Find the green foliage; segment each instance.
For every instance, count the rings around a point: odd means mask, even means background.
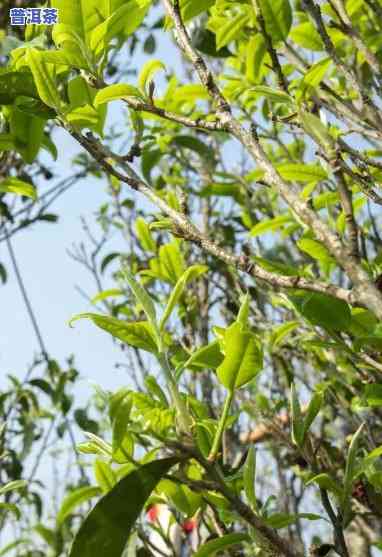
[[[214,555],[218,552],[228,548],[229,547],[237,545],[250,540],[249,536],[245,534],[235,533],[231,533],[223,536],[215,540],[212,540],[208,542],[200,549],[194,554],[197,557],[206,557],[209,555]]]
[[[69,554],[72,557],[80,556],[85,557],[92,555],[101,555],[106,553],[112,557],[120,557],[128,540],[129,534],[145,503],[150,494],[160,479],[177,462],[173,457],[146,464],[133,471],[120,481],[96,504],[83,523],[74,541]]]
[[[78,373],[71,364],[64,370],[41,349],[42,372],[22,381],[12,376],[0,394],[2,479],[0,508],[3,526],[19,520],[20,540],[3,548],[2,554],[18,551],[21,556],[147,555],[152,549],[148,540],[155,533],[169,550],[175,528],[186,550],[191,550],[187,527],[197,529],[196,557],[239,550],[248,555],[301,555],[330,549],[345,557],[353,551],[345,547],[349,530],[365,542],[359,522],[366,518],[376,540],[382,500],[380,409],[382,402],[382,387],[378,378],[382,368],[381,299],[379,213],[382,174],[381,119],[382,46],[379,4],[373,0],[319,2],[315,0],[185,0],[165,2],[166,13],[150,0],[52,0],[51,7],[59,9],[59,24],[0,29],[0,54],[4,66],[0,72],[0,242],[40,222],[53,223],[58,219],[47,207],[69,187],[65,180],[106,180],[103,201],[94,218],[102,239],[86,224],[90,253],[84,241],[73,255],[92,273],[98,293],[88,298],[98,309],[79,313],[70,322],[85,318],[113,337],[119,366],[128,370],[115,392],[96,391],[91,399],[78,405],[74,393]],[[72,459],[67,477],[60,470],[61,506],[56,516],[36,471],[49,450],[56,461],[66,455],[69,442]],[[64,131],[82,150],[66,163],[64,181],[51,160],[63,156],[60,131]],[[142,511],[164,505],[169,516],[167,525],[146,519]],[[302,521],[325,518],[318,533]],[[1,282],[11,277],[5,261],[0,262]],[[90,500],[102,493],[102,497],[85,517]],[[85,343],[93,328],[79,330]],[[323,517],[313,512],[321,499]],[[78,455],[71,445],[79,438]]]

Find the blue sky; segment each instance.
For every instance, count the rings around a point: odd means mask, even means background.
[[[96,294],[95,285],[89,272],[71,258],[67,251],[72,245],[86,240],[79,217],[84,216],[90,224],[94,223],[94,213],[101,204],[107,200],[106,181],[88,178],[69,190],[52,206],[51,211],[60,215],[58,224],[39,223],[17,234],[12,240],[28,294],[36,314],[46,344],[51,355],[63,363],[65,358],[71,354],[75,354],[76,364],[83,378],[79,395],[84,401],[91,391],[87,386],[89,382],[95,382],[105,389],[113,389],[126,383],[126,373],[122,370],[114,369],[113,365],[118,359],[123,360],[123,355],[107,334],[96,329],[89,321],[76,322],[75,328],[70,328],[66,322],[75,314],[92,308],[76,289],[76,284],[91,295]],[[6,285],[0,287],[0,303],[2,318],[0,341],[0,386],[4,385],[6,374],[10,373],[22,377],[39,348],[11,267],[5,243],[0,245],[0,261],[6,265],[9,275]],[[60,155],[55,163],[47,158],[50,167],[54,168],[60,179],[71,174],[70,166],[73,156],[82,150],[65,131],[59,130],[53,135]],[[161,35],[161,43],[153,57],[140,53],[136,57],[134,66],[140,67],[147,59],[155,57],[179,67],[175,46]],[[109,109],[108,124],[121,120],[121,103],[114,103]],[[155,21],[158,16],[158,10],[154,10],[149,20]],[[122,239],[116,237],[117,247],[123,249]],[[111,244],[107,244],[107,250],[111,251]],[[131,78],[131,83],[135,83],[135,78]],[[142,197],[141,202],[148,206]]]

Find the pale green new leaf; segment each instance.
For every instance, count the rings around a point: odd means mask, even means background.
[[[249,91],[257,93],[260,96],[264,96],[273,102],[286,103],[293,103],[293,98],[286,93],[280,90],[272,88],[268,86],[259,85],[250,88]]]
[[[314,483],[316,483],[321,489],[329,491],[333,493],[337,496],[341,496],[342,490],[338,482],[334,481],[329,474],[325,473],[320,474],[316,475],[306,482],[305,486],[308,486]]]
[[[186,269],[186,267],[183,255],[180,249],[179,242],[175,241],[161,246],[159,250],[159,258],[161,270],[166,279],[171,283],[176,284]]]
[[[96,95],[94,99],[94,106],[97,107],[102,104],[107,103],[112,101],[126,98],[133,97],[143,100],[145,99],[139,89],[133,86],[128,84],[124,84],[120,83],[120,84],[111,85],[100,90]]]
[[[296,329],[300,325],[298,321],[291,321],[282,324],[276,327],[272,332],[270,340],[270,346],[272,350],[281,344],[288,335]]]
[[[297,244],[298,248],[309,255],[311,257],[319,261],[327,263],[334,261],[330,253],[324,245],[317,241],[309,238],[303,238],[299,240],[298,239]]]
[[[169,298],[165,309],[160,322],[159,328],[162,330],[164,329],[165,325],[169,318],[176,305],[179,301],[183,293],[187,283],[191,281],[207,271],[209,267],[202,265],[193,265],[186,270],[179,279],[176,284]]]
[[[95,478],[98,484],[104,493],[109,492],[114,486],[117,480],[116,476],[110,464],[102,460],[96,460],[93,465]]]
[[[44,62],[42,53],[38,50],[33,48],[27,50],[26,54],[26,58],[33,75],[35,84],[37,88],[39,96],[45,104],[57,110],[60,108],[61,102],[52,67]]]
[[[96,304],[107,299],[111,297],[115,297],[119,296],[124,295],[124,294],[123,290],[114,288],[110,289],[100,292],[94,296],[91,300],[91,304]]]
[[[249,14],[246,12],[240,12],[234,16],[227,19],[225,23],[219,27],[216,33],[216,46],[217,50],[219,50],[234,40],[239,37],[242,30],[249,20]]]
[[[263,354],[261,346],[259,342],[254,334],[244,329],[240,323],[236,322],[227,329],[225,335],[225,356],[223,362],[217,369],[217,375],[220,383],[230,391],[232,391],[241,387],[256,377],[263,367]]]
[[[317,144],[321,146],[329,152],[332,152],[335,146],[335,142],[328,129],[326,125],[315,115],[301,110],[299,114],[300,119],[304,129],[316,142]]]
[[[91,32],[90,39],[90,48],[95,55],[98,56],[107,48],[109,43],[113,37],[117,36],[124,28],[130,18],[135,18],[134,14],[135,10],[139,10],[139,5],[135,2],[128,2],[121,6],[111,15],[107,19],[101,23]]]
[[[59,511],[56,517],[57,524],[59,525],[63,523],[65,519],[69,516],[83,503],[100,494],[101,492],[100,488],[96,486],[84,486],[86,487],[81,487],[67,494],[64,499],[62,503]]]
[[[201,13],[207,10],[215,3],[215,0],[180,0],[179,4],[180,4],[182,19],[185,22],[197,16]]]
[[[332,63],[332,58],[325,58],[320,60],[313,65],[305,75],[303,79],[303,83],[312,87],[317,87],[321,82],[324,78],[328,70]]]
[[[230,533],[202,544],[202,545],[193,555],[193,557],[209,557],[214,555],[218,552],[224,551],[226,549],[235,545],[240,544],[244,542],[249,542],[251,539],[248,534],[240,533]]]
[[[257,503],[255,486],[256,474],[256,450],[252,445],[249,449],[246,461],[244,466],[243,473],[243,481],[245,493],[248,501],[252,509],[256,511],[258,506]]]
[[[246,62],[246,78],[252,83],[256,83],[259,81],[264,60],[266,52],[266,46],[264,38],[261,34],[262,33],[258,33],[250,39],[247,49]]]
[[[113,437],[113,454],[118,450],[122,443],[127,430],[127,426],[130,419],[130,415],[132,407],[132,399],[130,390],[126,388],[120,388],[118,391],[111,395],[109,403],[109,414],[112,425]]]
[[[281,176],[286,180],[291,181],[316,183],[320,181],[324,180],[328,178],[327,172],[320,166],[313,164],[298,164],[288,163],[277,165],[276,167]]]
[[[139,241],[145,251],[149,251],[154,252],[156,251],[156,243],[151,233],[150,228],[145,219],[138,217],[135,223],[135,230]]]
[[[142,308],[154,330],[157,331],[157,327],[156,312],[154,304],[151,298],[146,290],[134,277],[125,267],[122,271],[122,276],[127,282],[132,292],[139,303],[141,304]]]
[[[257,0],[262,14],[264,18],[266,29],[270,35],[273,42],[275,42],[287,39],[292,23],[293,15],[289,0]]]
[[[209,344],[200,348],[193,352],[190,357],[184,365],[184,367],[194,370],[207,369],[215,369],[222,363],[223,359],[223,354],[221,353],[219,341],[215,340]]]
[[[126,322],[113,317],[91,313],[83,313],[72,318],[69,323],[70,325],[77,320],[85,318],[91,319],[98,327],[106,331],[114,337],[129,345],[154,353],[157,353],[157,345],[154,331],[152,325],[147,322]]]
[[[272,231],[272,232],[281,228],[286,224],[291,223],[293,220],[290,214],[286,214],[284,215],[280,215],[271,219],[264,220],[259,222],[255,225],[254,225],[250,231],[250,235],[253,237]]]
[[[22,489],[27,486],[28,482],[25,480],[13,480],[15,481],[11,481],[4,485],[0,487],[0,495],[3,495],[8,492]]]
[[[12,177],[4,179],[0,183],[0,193],[13,193],[22,196],[31,197],[29,198],[36,199],[37,197],[37,193],[35,188],[32,184],[23,181],[17,178]]]
[[[317,31],[312,22],[308,21],[309,22],[304,22],[293,27],[288,37],[298,45],[309,50],[314,51],[320,51],[324,50],[324,46],[320,36]]]
[[[313,394],[313,395],[310,401],[304,417],[303,426],[303,440],[310,429],[310,427],[314,421],[321,409],[324,401],[324,394],[321,392],[317,392]]]
[[[149,82],[153,79],[154,75],[160,71],[166,72],[166,66],[159,60],[150,60],[144,64],[140,72],[138,79],[138,83],[141,90],[147,95],[147,89]]]
[[[250,308],[250,298],[248,293],[244,294],[246,295],[240,297],[240,303],[241,303],[237,317],[236,321],[241,324],[242,328],[245,329],[248,325],[249,314]]]
[[[101,5],[100,0],[51,0],[51,5],[53,8],[57,8],[59,15],[59,24],[65,24],[69,30],[69,28],[79,37],[88,44],[90,43],[90,36],[92,31],[104,20],[105,16],[100,9]]]

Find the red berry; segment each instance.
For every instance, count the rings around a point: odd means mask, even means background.
[[[182,527],[183,531],[187,534],[190,534],[195,528],[197,524],[196,520],[194,519],[188,519],[183,522]]]
[[[159,510],[158,505],[153,505],[148,509],[147,514],[147,519],[151,522],[155,522],[157,519],[159,514]]]

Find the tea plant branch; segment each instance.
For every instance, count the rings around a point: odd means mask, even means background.
[[[244,521],[255,529],[257,535],[256,542],[263,549],[265,557],[303,557],[300,552],[294,550],[290,547],[289,543],[279,536],[276,531],[265,524],[261,517],[257,516],[249,506],[248,506],[228,488],[221,473],[215,463],[211,463],[206,459],[192,446],[168,439],[162,438],[162,442],[169,447],[179,452],[183,455],[187,454],[196,459],[205,470],[209,478],[216,483],[218,490],[230,503],[232,508]]]
[[[272,63],[273,71],[276,73],[279,87],[287,93],[288,93],[288,84],[287,80],[285,76],[276,51],[273,45],[272,37],[268,32],[265,23],[264,17],[258,0],[252,0],[253,5],[256,15],[257,21],[261,30],[261,34],[265,41],[266,47],[271,59]]]
[[[373,52],[368,48],[356,28],[354,27],[350,18],[343,0],[333,0],[333,4],[336,8],[337,14],[341,20],[342,31],[351,38],[356,48],[364,55],[365,59],[372,69],[375,74],[381,76],[381,67],[377,58]]]
[[[363,108],[377,129],[381,131],[381,126],[382,122],[378,110],[364,88],[362,83],[350,68],[345,65],[340,58],[328,33],[323,19],[320,6],[315,3],[314,0],[303,0],[303,5],[311,16],[316,26],[316,28],[324,44],[327,54],[333,61],[338,70],[355,90],[359,97]]]
[[[327,491],[324,489],[320,488],[320,494],[322,503],[328,515],[333,526],[334,531],[334,535],[336,547],[336,552],[342,557],[349,557],[349,554],[344,536],[342,525],[341,521],[334,511],[331,504]]]
[[[130,97],[123,100],[133,110],[151,113],[170,121],[192,129],[200,129],[211,132],[216,131],[226,131],[226,127],[220,120],[214,121],[207,121],[202,118],[198,118],[194,120],[183,115],[168,111],[153,104],[146,103],[135,98]]]
[[[358,229],[356,220],[354,214],[352,199],[352,193],[345,180],[342,170],[336,170],[335,175],[337,182],[337,187],[343,212],[345,217],[345,221],[348,232],[348,238],[350,253],[357,259],[359,259],[358,234]]]
[[[67,130],[98,163],[103,170],[109,174],[114,176],[131,187],[135,191],[141,193],[166,215],[171,219],[174,226],[174,232],[179,236],[197,245],[205,251],[219,259],[254,278],[264,282],[276,288],[289,289],[299,289],[331,295],[350,304],[357,303],[362,303],[361,297],[356,295],[352,290],[298,276],[287,276],[269,272],[253,262],[247,255],[237,255],[213,242],[207,235],[202,233],[186,216],[168,205],[160,196],[133,172],[131,176],[122,173],[113,166],[108,158],[108,153],[104,151],[101,144],[90,141],[78,132],[66,126]]]
[[[338,263],[345,271],[353,284],[353,288],[361,303],[373,311],[382,320],[382,297],[364,269],[360,266],[356,258],[351,255],[339,238],[317,215],[301,197],[298,189],[295,184],[288,183],[282,178],[268,158],[259,141],[253,127],[251,131],[243,127],[233,116],[229,105],[216,83],[213,75],[202,58],[193,47],[190,39],[181,17],[178,0],[172,4],[171,0],[163,0],[166,9],[174,24],[176,39],[183,52],[193,65],[201,82],[209,92],[213,101],[217,104],[221,121],[228,126],[230,131],[247,150],[254,160],[265,173],[265,180],[274,186],[284,200],[307,226],[312,229],[317,239],[325,244]]]
[[[41,331],[39,326],[30,300],[28,294],[26,290],[25,284],[22,276],[20,270],[10,238],[7,235],[5,239],[12,265],[24,304],[33,328],[39,347],[44,359],[48,362],[49,359],[47,349],[43,339]]]

